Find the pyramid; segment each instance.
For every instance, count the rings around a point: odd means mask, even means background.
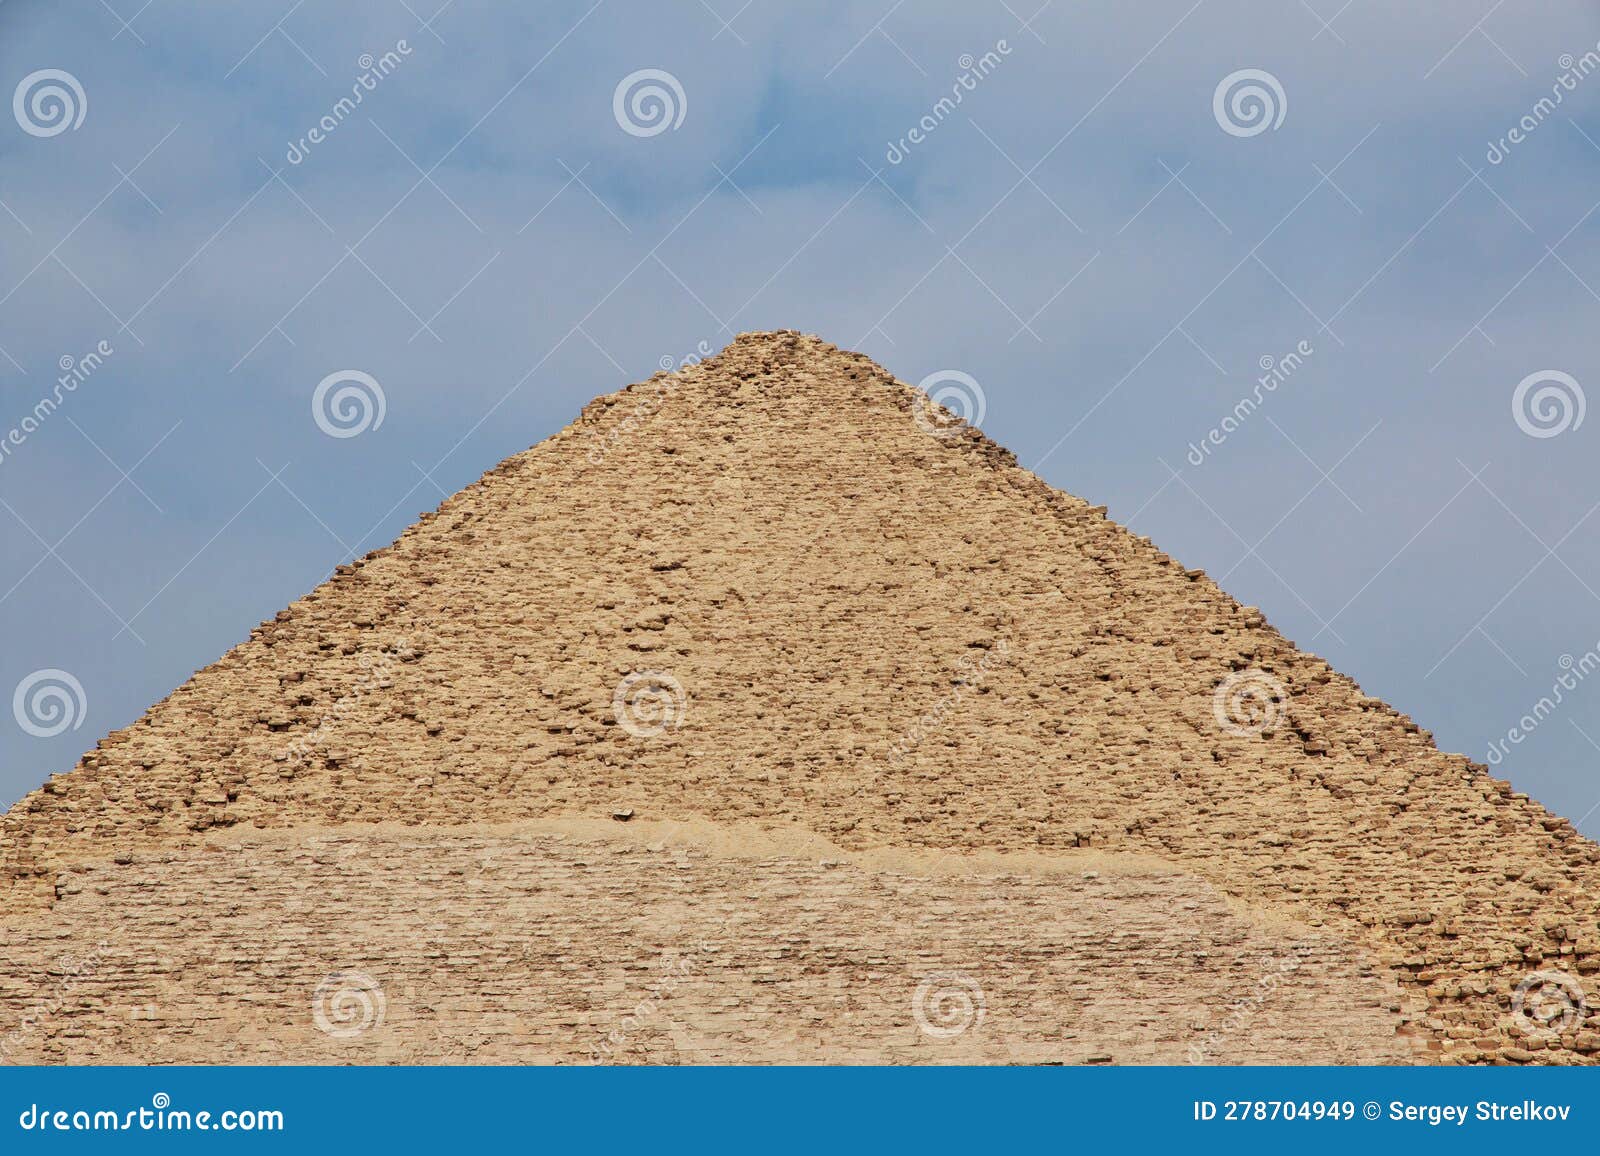
[[[1600,985],[1600,847],[1293,644],[1204,576],[1018,466],[1011,455],[860,355],[794,332],[742,335],[721,354],[596,400],[562,432],[499,465],[379,551],[349,565],[0,819],[0,1056],[22,1062],[589,1063],[1336,1063],[1595,1062],[1600,1025],[1584,989]]]

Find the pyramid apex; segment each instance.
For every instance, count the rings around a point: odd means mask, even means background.
[[[190,960],[170,1002],[192,1008],[183,1032],[81,1016],[37,1034],[36,1054],[193,1061],[262,1009],[284,1028],[252,1042],[263,1059],[325,1058],[302,1028],[307,989],[272,963],[264,1001],[240,1010],[233,961],[276,960],[275,912],[317,910],[322,923],[291,922],[285,933],[333,943],[339,927],[375,928],[370,957],[423,986],[437,972],[422,918],[473,944],[495,926],[493,961],[450,975],[464,1035],[484,1008],[543,1026],[507,1033],[484,1056],[527,1059],[591,1022],[590,994],[580,966],[569,990],[537,943],[591,943],[609,950],[617,926],[659,894],[766,921],[728,934],[730,953],[766,971],[769,940],[811,928],[781,981],[829,1000],[839,958],[991,958],[999,931],[1032,934],[1034,907],[1070,912],[1106,901],[1108,922],[1050,927],[1005,951],[1081,942],[1105,991],[1143,981],[1151,959],[1105,945],[1103,927],[1140,927],[1140,943],[1193,945],[1228,901],[1252,912],[1247,924],[1218,925],[1213,949],[1170,951],[1181,1006],[1203,1009],[1226,1001],[1218,976],[1246,974],[1264,949],[1296,965],[1299,1007],[1346,1010],[1325,1052],[1319,1016],[1220,1043],[1229,1058],[1526,1061],[1536,1055],[1504,1009],[1529,991],[1526,960],[1571,960],[1591,971],[1600,949],[1568,937],[1600,916],[1600,848],[1299,649],[1254,611],[1106,517],[1104,509],[1050,487],[941,399],[864,356],[795,330],[743,332],[587,406],[570,426],[492,469],[392,545],[336,575],[0,819],[0,910],[16,975],[48,975],[64,929],[75,943],[93,944],[109,918],[128,957]],[[828,1052],[847,1033],[828,1024],[802,1048],[810,1058],[904,1058],[905,1019],[879,1021],[857,1052]],[[936,861],[975,880],[966,909],[917,883]],[[979,928],[965,947],[938,934],[924,950],[891,925]],[[1017,1032],[1060,1038],[1048,1011],[1022,1011]],[[1600,1055],[1566,1035],[1539,1052],[1565,1061]],[[0,1024],[38,996],[0,984]],[[703,849],[658,869],[668,831]],[[441,1059],[436,1039],[412,1035],[399,1055]],[[819,850],[868,874],[815,875]],[[1117,1058],[1172,1061],[1171,1039]],[[803,886],[812,923],[783,924]],[[750,1057],[745,1020],[723,1054]],[[537,1001],[507,1007],[506,990],[533,990]],[[788,1023],[771,1054],[794,1059]]]
[[[769,331],[746,331],[738,333],[716,356],[750,354],[781,357],[790,363],[798,357],[837,354],[853,357],[866,356],[847,351],[817,335],[796,330],[773,330]]]

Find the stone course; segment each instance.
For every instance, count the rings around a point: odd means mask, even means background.
[[[0,903],[9,958],[37,961],[36,931],[85,899],[62,882],[89,875],[111,896],[177,882],[141,873],[223,870],[235,839],[387,822],[433,832],[491,824],[586,820],[800,828],[846,851],[1068,857],[1086,851],[1157,859],[1247,908],[1343,944],[1347,960],[1371,960],[1399,990],[1391,1041],[1364,1054],[1384,1058],[1415,1048],[1434,1062],[1590,1062],[1600,1055],[1600,1022],[1585,1004],[1554,1033],[1530,1033],[1514,1011],[1517,988],[1535,974],[1560,973],[1581,991],[1600,981],[1600,848],[1477,764],[1437,750],[1427,732],[1279,634],[1262,616],[1077,498],[1052,489],[973,429],[930,422],[924,399],[865,358],[797,333],[746,334],[716,358],[594,401],[571,427],[497,467],[381,550],[347,567],[0,819]],[[1282,688],[1264,731],[1233,724],[1217,696],[1242,677]],[[292,985],[250,993],[264,966],[303,979],[309,959],[250,962],[237,942],[238,1006],[293,1007]],[[1210,1005],[1199,972],[1150,977],[1151,995],[1197,1012]],[[618,704],[618,683],[641,670],[671,676],[667,699]],[[387,875],[358,921],[406,911],[405,875]],[[440,1030],[467,1032],[490,992],[461,990]],[[893,989],[839,997],[904,1007],[904,961],[883,961]],[[1080,1008],[1005,1037],[1059,1039]],[[8,1001],[48,980],[7,969]],[[1291,1063],[1340,1056],[1293,1043],[1276,1057]],[[1029,990],[998,977],[995,998],[1012,1007]],[[220,919],[227,909],[201,889],[185,902]],[[107,903],[103,934],[136,912]],[[772,1041],[742,1054],[784,1058]],[[429,976],[395,976],[423,992]]]
[[[1115,1063],[1264,1062],[1308,1050],[1331,1061],[1407,1062],[1414,1053],[1395,1032],[1399,996],[1392,979],[1337,938],[1239,908],[1201,879],[1158,862],[1079,851],[1036,862],[965,856],[857,856],[804,837],[785,840],[760,832],[697,832],[661,822],[597,830],[554,821],[489,827],[439,828],[364,825],[222,837],[195,849],[142,851],[127,862],[62,872],[53,916],[9,933],[0,960],[0,1023],[21,1022],[41,996],[35,976],[53,973],[60,1002],[37,1030],[0,1046],[13,1062],[209,1063]]]

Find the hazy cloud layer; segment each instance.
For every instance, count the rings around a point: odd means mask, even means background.
[[[0,798],[14,800],[223,651],[350,555],[385,544],[422,509],[569,421],[583,402],[740,330],[797,327],[866,352],[907,381],[958,368],[983,385],[987,431],[1052,483],[1093,500],[1265,612],[1285,632],[1479,761],[1501,743],[1501,776],[1600,833],[1600,687],[1576,678],[1553,713],[1536,706],[1600,641],[1599,418],[1533,437],[1513,418],[1513,392],[1529,374],[1559,370],[1592,394],[1600,383],[1592,326],[1600,311],[1600,75],[1577,75],[1600,39],[1600,15],[1587,3],[1095,3],[684,3],[256,5],[8,2],[0,6],[2,92],[44,68],[70,73],[88,101],[81,126],[45,136],[0,117],[0,440],[57,390],[61,361],[112,348],[0,462],[0,698],[38,670],[69,671],[85,689],[81,727],[41,738],[0,712]],[[383,425],[355,438],[327,437],[311,415],[316,384],[344,368],[371,374],[387,399]],[[670,73],[684,93],[682,125],[647,137],[623,131],[612,109],[617,82],[644,68]],[[1284,93],[1282,123],[1252,136],[1223,131],[1212,97],[1226,75],[1268,72]],[[1255,406],[1262,358],[1297,360]],[[395,64],[365,89],[363,53]]]

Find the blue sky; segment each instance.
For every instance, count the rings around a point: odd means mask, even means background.
[[[528,6],[392,0],[339,4],[0,2],[0,95],[24,87],[22,113],[0,118],[0,440],[54,391],[61,366],[107,344],[113,352],[0,462],[0,701],[40,670],[70,673],[84,705],[62,734],[0,709],[0,800],[12,801],[145,709],[351,555],[387,544],[418,512],[569,421],[585,401],[743,329],[800,328],[866,352],[907,382],[955,368],[981,385],[987,431],[1053,484],[1084,496],[1265,612],[1278,627],[1478,761],[1600,643],[1600,418],[1513,413],[1517,385],[1533,376],[1573,404],[1600,381],[1593,325],[1600,312],[1600,75],[1577,75],[1600,40],[1600,11],[1579,2],[1046,3],[581,2]],[[1600,835],[1600,685],[1569,675],[1562,702],[1513,745],[1495,772]],[[385,420],[356,437],[328,437],[312,418],[317,383],[352,368],[381,383]],[[652,135],[625,132],[612,107],[618,82],[645,68],[671,74],[682,91],[681,124]],[[1272,76],[1273,127],[1218,120],[1214,94],[1242,69]],[[1312,351],[1194,466],[1189,451],[1252,394],[1263,357],[1279,360],[1304,344]],[[69,128],[27,104],[42,69],[71,74]],[[334,113],[373,56],[398,60],[348,113]],[[935,106],[987,52],[999,61],[946,113]],[[885,153],[926,115],[937,125],[896,164]],[[337,125],[292,164],[289,147],[330,114]],[[1491,162],[1489,148],[1527,117],[1532,127]]]

